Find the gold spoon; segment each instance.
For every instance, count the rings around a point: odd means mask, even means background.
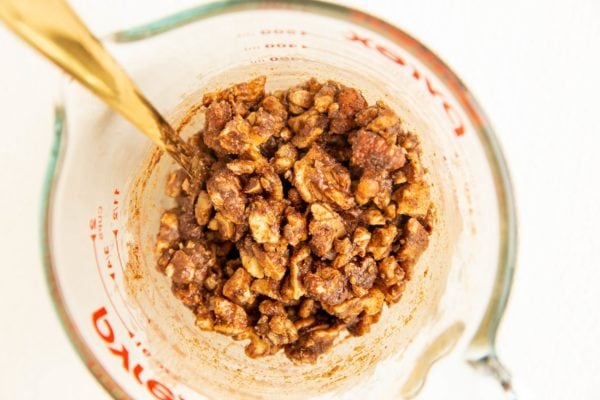
[[[192,174],[192,157],[187,145],[143,95],[125,72],[87,28],[65,0],[0,0],[0,18],[19,36],[95,94],[139,129],[163,150],[176,160],[188,173]]]

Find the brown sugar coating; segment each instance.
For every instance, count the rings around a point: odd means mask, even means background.
[[[191,178],[182,170],[173,171],[167,179],[166,194],[176,200],[177,206],[163,213],[157,238],[158,267],[171,281],[173,294],[195,313],[197,328],[230,336],[235,340],[249,340],[245,353],[252,358],[272,355],[283,349],[288,358],[297,363],[312,363],[333,347],[336,340],[344,330],[355,336],[367,334],[371,324],[378,322],[384,304],[391,305],[398,301],[418,259],[428,245],[431,229],[432,204],[420,157],[421,152],[417,136],[404,130],[397,115],[381,101],[369,106],[359,90],[331,81],[321,83],[314,79],[282,91],[265,93],[265,76],[204,95],[205,127],[190,139],[202,175]]]

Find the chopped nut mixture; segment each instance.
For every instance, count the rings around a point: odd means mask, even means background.
[[[249,340],[245,353],[252,358],[272,355],[283,349],[288,358],[297,363],[314,363],[320,355],[328,351],[343,331],[357,336],[368,333],[370,325],[377,322],[384,306],[398,302],[416,263],[428,244],[431,228],[432,205],[420,158],[421,153],[418,138],[405,130],[396,114],[382,102],[369,106],[359,90],[331,81],[323,84],[314,79],[284,91],[265,94],[265,76],[207,95],[203,99],[206,119],[204,129],[190,139],[202,172],[201,177],[190,177],[182,170],[173,171],[167,179],[166,194],[176,200],[177,206],[163,213],[157,238],[158,267],[171,281],[174,295],[194,312],[198,329],[229,335],[235,340]]]

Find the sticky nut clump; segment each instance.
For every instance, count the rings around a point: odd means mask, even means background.
[[[314,78],[291,88],[270,93],[265,92],[266,77],[260,77],[203,96],[204,128],[188,140],[203,171],[201,177],[190,177],[182,170],[176,170],[167,176],[165,193],[175,201],[175,206],[162,214],[156,241],[157,266],[171,281],[173,294],[195,314],[195,324],[200,330],[217,332],[237,340],[248,340],[245,351],[250,358],[271,356],[281,351],[294,363],[315,363],[320,355],[330,350],[342,334],[363,335],[378,321],[384,306],[398,302],[418,260],[427,247],[432,229],[433,210],[418,138],[414,133],[406,131],[397,115],[381,101],[369,106],[359,90],[331,81],[320,83]]]

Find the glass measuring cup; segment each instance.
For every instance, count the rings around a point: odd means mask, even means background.
[[[268,90],[290,86],[308,78],[333,79],[361,89],[370,103],[383,98],[420,137],[439,214],[429,248],[421,259],[400,303],[385,311],[379,323],[364,337],[345,339],[315,365],[294,366],[282,356],[256,360],[246,359],[242,343],[194,328],[192,314],[171,295],[167,280],[155,269],[154,240],[161,211],[171,205],[163,193],[165,177],[174,164],[159,155],[148,141],[84,90],[70,82],[64,86],[63,103],[57,110],[56,139],[47,204],[45,235],[48,274],[55,300],[68,332],[89,368],[113,396],[121,398],[319,398],[408,398],[416,394],[432,361],[445,352],[465,352],[473,364],[487,366],[508,386],[507,378],[494,356],[494,334],[506,301],[514,259],[515,225],[511,192],[504,163],[486,120],[466,89],[441,61],[407,34],[373,17],[351,9],[314,2],[249,2],[213,3],[110,36],[105,43],[156,106],[185,135],[197,131],[203,120],[195,108],[202,93],[261,75],[268,75]]]

